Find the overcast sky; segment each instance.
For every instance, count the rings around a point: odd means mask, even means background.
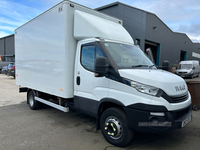
[[[200,0],[182,0],[178,1],[172,0],[120,0],[117,1],[151,12],[157,15],[168,27],[172,29],[172,31],[177,32],[186,33],[190,38],[194,42],[200,42]],[[62,0],[0,0],[0,38],[14,33],[14,30],[21,25],[35,17],[53,6],[60,2]],[[72,0],[75,2],[91,8],[96,8],[108,4],[112,3],[118,0],[77,0]]]

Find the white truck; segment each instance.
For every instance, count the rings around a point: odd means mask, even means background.
[[[195,60],[189,60],[185,61],[181,61],[179,64],[179,68],[176,70],[176,74],[182,77],[191,77],[189,78],[199,77],[200,71],[199,65],[199,61]]]
[[[132,38],[122,25],[122,21],[70,1],[62,1],[62,2],[21,26],[15,30],[16,77],[16,84],[20,86],[19,92],[27,92],[27,102],[30,108],[34,110],[38,109],[41,103],[49,105],[64,112],[68,112],[69,108],[83,112],[96,118],[97,122],[97,129],[101,129],[102,133],[107,141],[116,146],[124,146],[130,142],[135,131],[160,133],[183,127],[191,121],[191,97],[184,80],[176,75],[162,70],[158,70],[139,47],[135,46]]]

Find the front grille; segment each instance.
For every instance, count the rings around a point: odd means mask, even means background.
[[[173,102],[176,103],[182,102],[188,99],[189,95],[188,96],[188,92],[184,94],[184,95],[176,97],[171,97]]]
[[[168,101],[170,103],[178,103],[186,101],[188,98],[189,97],[188,92],[184,93],[183,95],[175,96],[169,96],[165,93],[163,91],[162,97]]]
[[[180,75],[184,75],[188,73],[186,72],[179,72]]]

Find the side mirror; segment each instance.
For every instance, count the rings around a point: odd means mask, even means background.
[[[95,77],[101,77],[105,76],[106,73],[108,73],[108,69],[109,65],[108,64],[108,60],[104,57],[98,57],[96,58],[95,67]]]

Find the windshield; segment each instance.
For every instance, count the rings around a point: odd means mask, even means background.
[[[144,54],[142,50],[136,46],[132,45],[122,44],[120,43],[107,42],[103,43],[107,50],[110,54],[115,62],[119,68],[149,68],[151,65],[151,69],[154,64],[150,61],[148,57]]]
[[[180,64],[180,69],[192,69],[192,64]]]

